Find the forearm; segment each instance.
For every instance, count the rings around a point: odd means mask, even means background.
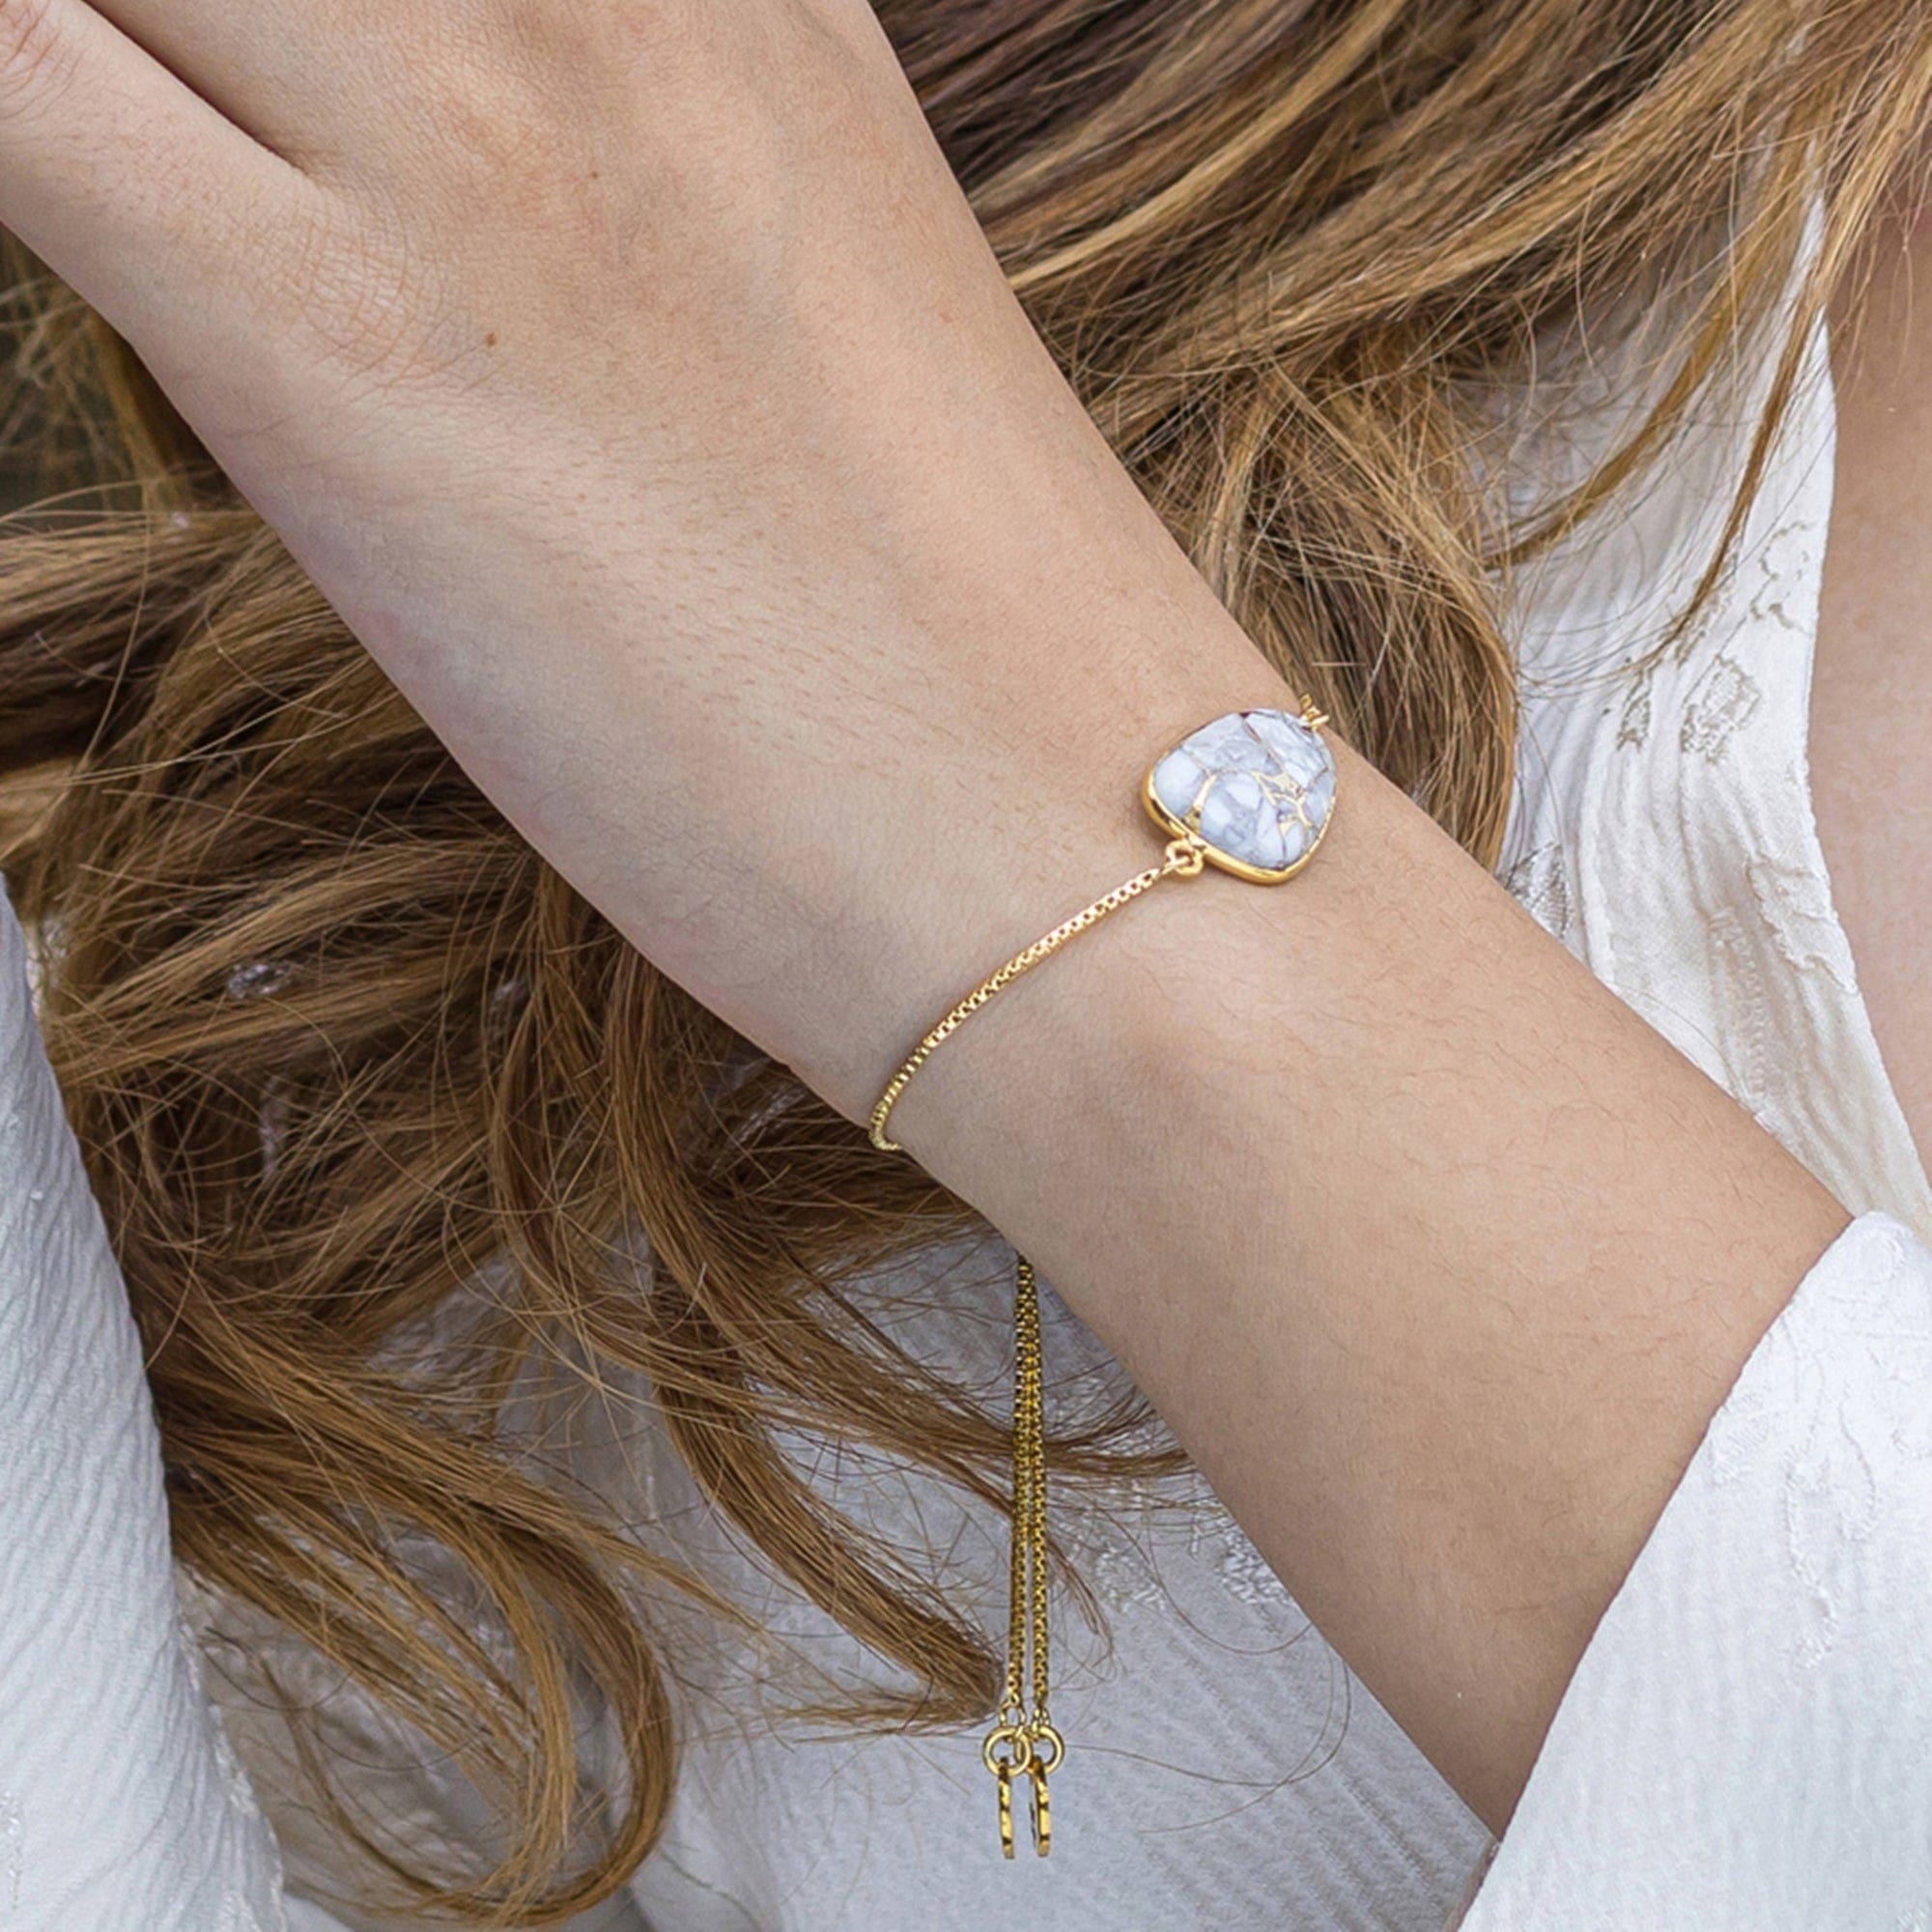
[[[1024,1248],[1127,1365],[1329,1638],[1483,1816],[1504,1820],[1574,1664],[1739,1366],[1845,1214],[1776,1142],[1551,940],[1418,809],[1346,749],[1335,828],[1305,873],[1276,889],[1215,875],[1154,892],[1008,991],[940,1051],[895,1112],[894,1136]],[[675,609],[661,558],[639,557],[632,589],[536,669],[506,650],[471,739],[460,697],[406,636],[379,640],[432,720],[545,849],[652,957],[858,1121],[919,1032],[985,971],[1159,851],[1136,792],[1151,757],[1218,710],[1293,700],[1121,478],[1072,483],[1084,425],[1012,447],[1040,470],[993,507],[971,484],[983,417],[950,469],[918,454],[877,498],[948,533],[862,555],[848,534],[820,539],[820,594],[791,613],[791,647],[845,667],[810,703],[724,671],[740,624],[730,572],[693,614],[692,678],[738,708],[740,747],[714,789],[662,705],[665,658],[626,644],[639,608]],[[906,683],[893,626],[913,626],[947,675]],[[524,680],[540,732],[500,733],[505,692]],[[705,863],[721,842],[742,855],[730,871]]]
[[[1574,1665],[1745,1357],[1846,1215],[1776,1142],[1564,952],[1410,803],[1347,752],[1335,829],[1305,874],[1274,891],[1216,877],[1153,893],[1001,997],[936,1056],[895,1113],[895,1135],[1020,1244],[1126,1364],[1325,1634],[1480,1814],[1505,1821]]]
[[[254,4],[228,9],[43,7],[0,50],[0,214],[125,332],[216,458],[495,803],[657,964],[858,1120],[917,1033],[967,983],[1150,857],[1134,789],[1149,758],[1213,713],[1288,696],[1173,546],[1026,324],[867,8],[827,0],[742,28],[727,13],[664,24],[647,10],[593,48],[557,5],[452,40],[443,9],[397,0],[380,10],[399,57],[372,65],[360,23]],[[1212,877],[1152,895],[997,1002],[923,1074],[894,1125],[908,1147],[1025,1247],[1134,1370],[1286,1577],[1393,1711],[1492,1819],[1503,1815],[1569,1664],[1742,1357],[1842,1216],[1788,1158],[1542,935],[1406,802],[1347,759],[1334,834],[1305,876],[1275,892]],[[461,108],[463,140],[422,140]]]
[[[1275,890],[1210,875],[1154,893],[1008,992],[934,1058],[895,1115],[894,1135],[1026,1250],[1128,1366],[1330,1638],[1480,1812],[1504,1818],[1571,1669],[1733,1374],[1844,1215],[1773,1141],[1575,962],[1414,806],[1347,752],[1334,830],[1306,873]],[[538,846],[658,964],[857,1121],[918,1034],[981,974],[1159,851],[1135,793],[1150,759],[1217,711],[1294,699],[1200,582],[1031,348],[917,438],[880,372],[871,405],[841,404],[781,516],[752,519],[679,483],[673,542],[662,483],[601,477],[592,519],[555,561],[427,584],[420,609],[344,607],[432,724]],[[508,465],[465,509],[471,547],[515,555],[521,480]],[[778,636],[798,675],[760,673]]]

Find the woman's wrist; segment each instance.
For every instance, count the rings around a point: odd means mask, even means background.
[[[836,877],[794,936],[810,949],[813,966],[781,989],[790,1011],[763,1042],[848,1118],[864,1122],[903,1055],[961,993],[1052,926],[1159,858],[1164,840],[1140,804],[1140,784],[1152,758],[1210,715],[1258,704],[1295,708],[1299,701],[1178,556],[1173,571],[1157,555],[1134,560],[1141,587],[1121,569],[1098,592],[1081,589],[1082,564],[1068,555],[1061,617],[1026,616],[983,646],[954,645],[961,662],[1006,669],[958,694],[948,729],[915,754],[899,744],[879,748],[898,783],[867,784],[870,817],[837,834]],[[1065,971],[1059,959],[1029,977],[1043,981]],[[1108,943],[1098,932],[1081,937],[1080,948]],[[947,1055],[973,1052],[963,1034]]]
[[[895,1113],[894,1135],[1024,1250],[1134,1376],[1325,1634],[1489,1823],[1504,1822],[1571,1670],[1742,1361],[1846,1215],[1776,1143],[1539,928],[1407,799],[1343,748],[1334,828],[1305,873],[1276,889],[1213,876],[1151,894],[1001,996],[935,1055]]]
[[[1210,1078],[1217,1055],[1236,1050],[1245,1059],[1307,1049],[1308,1004],[1327,997],[1308,969],[1316,940],[1332,966],[1350,948],[1350,900],[1364,888],[1380,899],[1390,883],[1374,879],[1378,822],[1391,812],[1422,822],[1431,841],[1448,842],[1327,725],[1340,781],[1334,827],[1318,852],[1293,877],[1273,886],[1249,883],[1210,867],[1148,895],[1066,946],[970,1019],[925,1065],[894,1109],[893,1133],[936,1172],[947,1170],[992,1126],[987,1115],[1024,1108],[1049,1125],[1099,1111],[1139,1113]],[[1107,812],[1095,814],[1105,865],[1087,855],[1085,899],[1160,859],[1166,838],[1139,803],[1148,765],[1191,726],[1238,704],[1298,709],[1300,700],[1264,669],[1273,689],[1254,685],[1230,704],[1197,695],[1186,722],[1122,753]],[[1067,904],[1034,912],[1033,925],[1042,931],[1075,907]],[[1000,959],[989,958],[956,974],[958,994]],[[1018,921],[1003,958],[1038,934]]]

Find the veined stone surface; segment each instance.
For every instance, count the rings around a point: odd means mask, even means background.
[[[1269,708],[1223,715],[1190,735],[1156,762],[1149,783],[1153,799],[1175,826],[1197,832],[1211,853],[1266,875],[1285,876],[1308,856],[1325,827],[1333,803],[1337,767],[1321,734],[1296,715]]]

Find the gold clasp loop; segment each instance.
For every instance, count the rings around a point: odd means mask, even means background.
[[[1175,876],[1189,878],[1199,875],[1204,868],[1206,848],[1204,841],[1197,836],[1192,835],[1171,840],[1165,849],[1166,868]]]
[[[1033,1760],[1042,1775],[1057,1771],[1065,1757],[1066,1748],[1062,1735],[1047,1718],[1038,1714],[1027,1727],[1026,1735],[1032,1746]],[[1042,1743],[1049,1747],[1043,1754],[1040,1749]]]
[[[1015,1778],[1024,1776],[1029,1781],[1031,1829],[1037,1856],[1049,1856],[1051,1838],[1050,1774],[1059,1768],[1066,1753],[1064,1738],[1048,1719],[1037,1715],[1031,1719],[1003,1706],[1002,1720],[989,1731],[982,1743],[982,1761],[996,1778],[1002,1856],[1009,1860],[1015,1856],[1012,1789]]]
[[[1065,1755],[1065,1740],[1042,1710],[1037,1709],[1025,1729],[1030,1748],[1026,1769],[1031,1788],[1031,1820],[1036,1852],[1041,1858],[1049,1855],[1051,1839],[1051,1818],[1048,1777],[1059,1768]]]
[[[1048,1770],[1037,1754],[1030,1761],[1027,1768],[1031,1788],[1031,1825],[1037,1856],[1043,1858],[1049,1856],[1051,1841],[1051,1822]],[[1010,1821],[1009,1817],[1008,1857],[1013,1856],[1010,1849]]]
[[[1003,1720],[990,1731],[982,1743],[982,1760],[997,1781],[999,1833],[1003,1858],[1010,1860],[1016,1856],[1012,1809],[1012,1780],[1017,1774],[1031,1769],[1037,1758],[1036,1747],[1017,1711],[1009,1719],[1003,1706]]]

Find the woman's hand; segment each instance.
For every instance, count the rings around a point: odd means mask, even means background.
[[[127,334],[189,422],[435,728],[526,835],[669,974],[856,1115],[962,975],[1147,859],[1132,791],[1146,757],[1209,713],[1281,689],[1179,557],[1045,355],[1006,285],[865,0],[0,0],[0,215]]]
[[[1289,696],[1189,568],[1080,411],[1009,297],[862,0],[0,0],[0,215],[107,314],[435,729],[534,842],[667,971],[857,1119],[921,1029],[980,973],[1148,860],[1134,787],[1149,757],[1214,712]],[[1421,812],[1345,750],[1335,829],[1304,881],[1266,893],[1218,875],[1154,895],[1005,997],[923,1075],[894,1117],[895,1135],[1024,1247],[1131,1369],[1277,1569],[1361,1676],[1488,1820],[1505,1820],[1572,1668],[1740,1364],[1845,1214],[1758,1126],[1549,940]]]

